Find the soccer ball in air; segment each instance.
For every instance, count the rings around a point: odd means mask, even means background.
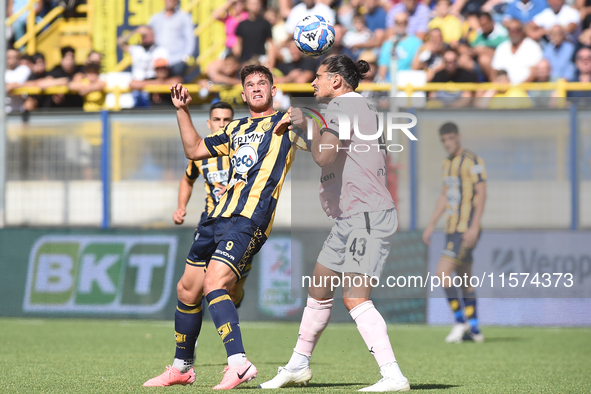
[[[304,18],[298,22],[295,28],[293,38],[299,50],[305,54],[311,56],[319,56],[329,51],[334,44],[335,36],[334,28],[321,16],[317,15],[311,15]]]

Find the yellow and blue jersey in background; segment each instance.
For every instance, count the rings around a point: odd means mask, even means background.
[[[230,173],[226,191],[210,216],[228,218],[234,216],[241,216],[252,220],[268,238],[271,231],[277,202],[286,176],[295,157],[296,149],[310,150],[302,130],[296,131],[287,130],[281,134],[274,134],[273,130],[279,121],[289,116],[285,111],[278,111],[270,115],[252,118],[244,118],[232,121],[222,129],[204,139],[205,145],[213,157],[230,156]]]
[[[205,201],[204,218],[211,213],[221,198],[223,188],[226,187],[229,175],[229,171],[230,165],[228,157],[218,157],[197,161],[190,160],[184,175],[190,180],[196,180],[201,175],[203,176],[206,195]]]
[[[478,183],[486,181],[486,172],[484,161],[474,153],[468,150],[464,149],[461,153],[455,156],[451,156],[444,160],[442,167],[443,183],[446,189],[447,202],[445,212],[446,219],[445,234],[464,233],[470,226],[477,197],[475,191],[475,187]]]

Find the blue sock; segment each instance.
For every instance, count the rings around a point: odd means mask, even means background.
[[[211,291],[206,297],[209,304],[209,312],[226,349],[227,355],[229,357],[236,354],[245,353],[242,340],[237,311],[227,291],[222,289]]]
[[[188,305],[178,301],[177,309],[175,312],[175,333],[176,347],[175,358],[183,360],[193,360],[194,357],[195,345],[201,329],[203,316],[202,307],[202,303],[200,302],[194,305]]]
[[[445,288],[445,290],[450,307],[452,309],[456,323],[465,323],[465,321],[461,306],[459,301],[458,292],[459,289],[455,287],[448,287],[450,288]]]
[[[471,331],[475,334],[478,334],[480,331],[478,326],[478,322],[476,306],[476,299],[475,292],[474,291],[465,294],[463,299],[464,303],[464,309],[466,317],[471,327]]]

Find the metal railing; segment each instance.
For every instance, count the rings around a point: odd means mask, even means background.
[[[506,90],[510,85],[494,83],[429,83],[420,86],[408,85],[399,85],[398,90],[406,93],[410,99],[414,92],[456,91],[477,91],[493,89],[500,90]],[[527,91],[535,90],[540,91],[556,91],[556,98],[565,98],[568,91],[591,91],[591,83],[573,82],[567,82],[563,79],[556,82],[538,83],[525,83],[517,86]],[[44,94],[48,95],[55,94],[74,93],[64,86],[58,86],[45,89],[34,87],[25,87],[14,89],[10,94],[24,94],[35,95]],[[312,87],[308,84],[284,83],[286,84],[275,84],[278,89],[286,93],[313,93]],[[364,91],[389,92],[392,86],[387,83],[361,83],[357,90]],[[121,109],[120,98],[122,94],[130,92],[130,88],[113,87],[104,91],[115,95],[115,105],[111,109],[117,111]],[[228,92],[239,93],[242,89],[241,85],[230,86],[226,85],[213,85],[210,89],[210,93]],[[166,93],[170,91],[168,85],[147,85],[143,90],[149,93]],[[202,88],[196,84],[187,84],[188,91],[196,93]]]

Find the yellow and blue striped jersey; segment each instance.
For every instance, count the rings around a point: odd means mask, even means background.
[[[468,150],[464,149],[461,153],[455,156],[451,156],[443,161],[443,183],[446,188],[447,203],[445,212],[447,223],[446,221],[445,233],[450,234],[457,232],[464,233],[470,225],[477,197],[475,191],[475,185],[486,180],[486,172],[484,161],[474,153]]]
[[[268,236],[270,234],[277,202],[286,176],[295,157],[296,149],[309,150],[303,131],[287,131],[280,135],[274,134],[273,131],[277,123],[289,115],[284,111],[278,111],[270,115],[253,118],[244,118],[232,121],[222,129],[204,139],[205,145],[213,157],[230,156],[230,175],[226,191],[210,217],[220,217],[243,216],[252,220]]]
[[[230,165],[228,157],[220,157],[196,161],[189,160],[185,175],[188,179],[193,180],[197,179],[201,174],[204,178],[204,186],[206,194],[204,211],[210,214],[220,200],[223,188],[227,185]]]

